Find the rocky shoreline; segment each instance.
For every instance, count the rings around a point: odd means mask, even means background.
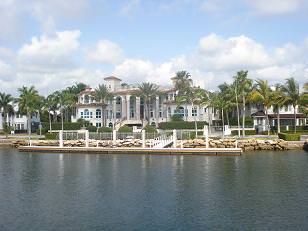
[[[267,140],[248,139],[244,140],[228,139],[218,139],[220,140],[209,139],[209,148],[235,148],[237,143],[237,147],[241,148],[245,151],[260,150],[279,150],[304,149],[308,150],[308,142],[299,142],[285,141],[281,139]],[[99,141],[93,140],[89,140],[89,147],[104,147],[109,148],[126,147],[130,147],[134,148],[138,147],[142,147],[142,140],[138,139],[126,139],[122,140],[118,140],[114,143],[110,140],[103,140]],[[190,148],[206,148],[205,140],[201,139],[195,139],[193,140],[189,140],[177,141],[177,147]],[[34,140],[31,145],[38,146],[59,146],[59,141],[55,140]],[[64,147],[85,147],[85,140],[74,140],[72,141],[64,141]],[[11,145],[15,147],[24,146],[28,145],[28,140],[11,140]],[[148,139],[146,142],[146,147],[150,147],[151,142]]]

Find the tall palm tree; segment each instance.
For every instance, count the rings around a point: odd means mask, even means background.
[[[237,75],[233,78],[235,78],[235,82],[237,91],[237,97],[240,97],[242,101],[242,132],[243,138],[245,135],[245,122],[246,110],[247,98],[250,93],[251,93],[252,87],[252,80],[248,78],[248,71],[240,70],[242,71],[237,72]]]
[[[226,83],[222,83],[224,84],[220,84],[218,87],[219,90],[223,101],[224,101],[225,105],[225,112],[228,126],[229,124],[230,126],[229,117],[229,112],[234,109],[234,108],[236,105],[235,100],[235,96],[232,87],[233,86]]]
[[[105,115],[105,110],[104,110],[106,106],[106,100],[112,97],[112,93],[109,90],[106,85],[102,84],[101,84],[95,89],[94,96],[95,100],[101,104],[102,116],[101,114],[102,122],[102,126],[106,126]]]
[[[283,93],[281,89],[282,87],[280,84],[276,84],[275,87],[275,91],[273,93],[273,107],[274,111],[277,115],[277,132],[280,133],[280,109],[284,106],[286,106],[286,97],[284,93]]]
[[[177,75],[173,78],[172,79],[174,83],[175,88],[178,92],[178,95],[180,95],[185,92],[185,90],[191,87],[193,82],[191,78],[191,74],[186,71],[179,71],[175,74]]]
[[[152,99],[153,99],[158,95],[160,94],[159,87],[155,84],[147,82],[144,82],[139,85],[138,86],[138,91],[137,95],[141,97],[143,97],[145,104],[145,109],[147,117],[148,118],[146,118],[149,125],[150,121],[150,112],[149,110]]]
[[[308,116],[308,83],[307,81],[304,85],[304,90],[301,95],[300,104],[300,111],[307,116]]]
[[[14,99],[10,94],[2,93],[0,91],[0,114],[2,111],[2,116],[4,120],[4,123],[8,123],[8,121],[9,115],[13,113],[13,107],[11,103],[12,103]]]
[[[189,87],[191,88],[187,88],[182,94],[177,97],[176,102],[177,100],[177,105],[179,106],[182,104],[190,104],[192,109],[192,110],[196,107],[194,106],[203,105],[208,105],[209,103],[208,96],[204,90],[198,87]],[[196,114],[194,117],[195,129],[195,134],[197,138],[197,133],[198,129],[197,124],[197,118]]]
[[[31,133],[31,119],[32,115],[36,112],[38,105],[39,104],[37,104],[40,99],[40,97],[37,90],[36,90],[34,86],[28,87],[24,86],[20,88],[19,87],[18,91],[20,95],[18,100],[19,108],[20,111],[26,114],[27,120],[27,127],[29,139],[30,141]]]
[[[299,85],[296,80],[292,77],[287,79],[285,84],[282,87],[282,91],[285,93],[286,97],[286,103],[291,104],[292,104],[294,112],[294,131],[296,134],[296,107],[299,106],[300,102],[300,98]]]
[[[268,109],[272,104],[273,93],[269,85],[267,80],[265,80],[257,79],[254,88],[249,97],[250,97],[251,101],[256,102],[261,102],[264,107],[265,112],[266,116],[267,126],[268,136],[270,133],[270,129],[268,113]]]
[[[52,129],[52,125],[51,112],[53,112],[55,116],[55,112],[57,109],[57,103],[56,99],[53,94],[51,94],[47,96],[44,101],[44,108],[48,113],[49,124],[49,128],[50,132]]]

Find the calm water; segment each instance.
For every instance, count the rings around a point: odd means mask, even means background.
[[[146,231],[159,230],[308,230],[308,154],[303,151],[293,151],[281,153],[273,152],[244,155],[239,157],[153,156],[128,156],[122,155],[102,156],[96,155],[40,154],[18,153],[15,149],[1,149],[0,150],[0,230],[113,230],[142,230]]]

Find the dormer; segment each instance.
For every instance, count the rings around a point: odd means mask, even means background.
[[[110,76],[103,79],[106,81],[106,85],[108,89],[112,92],[116,91],[116,90],[121,88],[121,81],[122,81],[121,79],[114,76]]]

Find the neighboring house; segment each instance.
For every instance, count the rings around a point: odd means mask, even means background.
[[[18,104],[14,104],[13,106],[14,110],[14,115],[7,116],[3,116],[1,112],[0,115],[0,130],[3,130],[3,123],[5,119],[7,123],[15,129],[13,130],[17,133],[24,132],[27,130],[28,126],[27,121],[27,117],[24,115],[20,114],[18,108]],[[31,127],[33,131],[37,129],[40,122],[39,118],[37,116],[33,116],[31,119]]]
[[[251,114],[252,119],[253,117],[254,127],[260,131],[266,131],[267,124],[266,119],[266,115],[264,111],[261,107],[257,108],[257,107],[253,109],[254,113]],[[286,125],[290,126],[294,125],[294,109],[292,105],[288,105],[287,107],[283,107],[279,110],[280,118],[280,125],[282,126],[286,126]],[[298,111],[298,107],[296,107],[296,125],[299,126],[307,125],[308,124],[308,120],[306,116]],[[277,119],[277,115],[278,116],[276,112],[274,112],[273,107],[268,108],[269,123],[271,127],[276,126],[278,125]]]
[[[170,121],[172,116],[176,114],[181,116],[186,121],[194,121],[195,119],[198,121],[212,121],[216,119],[214,111],[212,108],[205,106],[196,106],[193,108],[189,105],[182,105],[178,106],[175,101],[176,95],[176,91],[174,88],[168,89],[160,87],[161,95],[152,100],[149,106],[149,119],[148,114],[145,110],[146,106],[143,98],[136,96],[138,92],[138,86],[121,85],[121,79],[111,76],[103,79],[106,81],[106,85],[114,96],[112,100],[108,100],[104,106],[102,112],[102,105],[100,102],[96,102],[93,96],[92,96],[95,90],[89,87],[87,88],[78,95],[78,102],[76,106],[76,112],[72,119],[73,122],[81,118],[87,120],[93,125],[97,127],[103,126],[103,120],[105,126],[118,128],[123,125],[136,126],[142,127],[147,124],[148,118],[151,125],[156,125],[161,122],[165,122]]]

